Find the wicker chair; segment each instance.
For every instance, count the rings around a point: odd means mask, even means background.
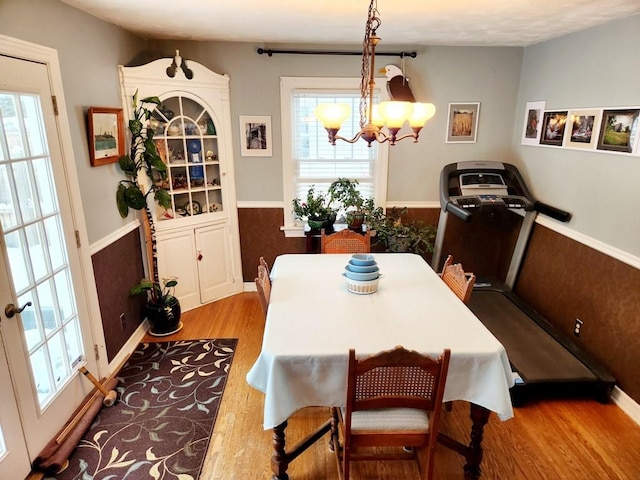
[[[326,235],[324,229],[321,230],[321,253],[370,253],[370,232],[366,231],[363,235],[353,231],[348,229],[344,229],[333,234]]]
[[[453,264],[453,258],[450,254],[445,261],[441,275],[442,279],[457,296],[465,303],[469,303],[476,277],[473,273],[465,272],[461,264]]]
[[[271,281],[267,269],[268,268],[261,264],[258,267],[258,277],[254,280],[257,288],[258,294],[263,311],[266,317],[268,309],[270,299],[271,287]]]
[[[355,351],[351,348],[349,355],[346,408],[333,407],[332,412],[334,418],[331,443],[337,457],[341,480],[349,480],[351,462],[361,460],[416,460],[420,471],[421,467],[415,447],[423,447],[426,454],[426,467],[421,470],[421,479],[430,480],[433,474],[433,462],[443,396],[451,350],[445,349],[438,360],[398,346],[393,349],[376,354],[363,359],[356,359]],[[394,447],[371,451],[369,447]],[[342,437],[342,445],[338,442]]]

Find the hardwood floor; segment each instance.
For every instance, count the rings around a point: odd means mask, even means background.
[[[503,423],[492,414],[484,436],[483,479],[608,479],[640,479],[640,427],[614,404],[603,405],[592,400],[548,400],[516,409],[514,418]],[[265,322],[256,292],[247,292],[183,313],[184,328],[172,336],[160,338],[147,336],[144,341],[232,337],[240,339],[235,355],[202,474],[200,480],[270,479],[271,431],[262,429],[263,394],[246,384],[245,376],[259,354]],[[297,458],[288,469],[291,480],[338,480],[334,457],[327,449],[328,437],[321,440]],[[418,478],[417,471],[411,462],[388,462],[384,465],[363,462],[355,466],[353,480]],[[309,408],[298,412],[290,419],[286,434],[289,446],[304,437],[328,418],[329,408]],[[470,427],[468,404],[454,401],[453,411],[443,413],[441,430],[457,439],[467,441]],[[463,458],[440,445],[436,450],[435,479],[462,479]]]

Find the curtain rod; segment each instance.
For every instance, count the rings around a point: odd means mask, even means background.
[[[356,55],[361,56],[363,51],[333,51],[311,50],[290,50],[268,49],[258,48],[257,53],[261,55],[266,54],[270,57],[276,54],[291,54],[314,55]],[[417,54],[415,51],[411,52],[403,52],[376,52],[376,56],[398,56],[401,58],[407,57],[416,58]]]

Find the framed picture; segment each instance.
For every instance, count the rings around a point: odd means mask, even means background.
[[[540,139],[542,120],[543,115],[546,105],[546,101],[538,101],[534,102],[527,102],[525,110],[524,126],[521,143],[525,145],[537,145]]]
[[[558,146],[562,146],[565,127],[566,124],[568,111],[544,111],[543,120],[541,130],[540,144]]]
[[[449,103],[448,123],[446,137],[446,143],[475,143],[477,134],[478,122],[479,116],[480,102],[470,102],[466,103]]]
[[[564,147],[584,149],[594,149],[598,135],[601,115],[602,111],[599,109],[578,109],[569,111],[565,131]]]
[[[634,109],[603,110],[601,120],[600,133],[598,138],[597,149],[619,152],[632,153],[638,133],[638,128],[640,108],[632,108]]]
[[[89,144],[90,162],[93,167],[117,162],[120,156],[124,155],[123,109],[115,108],[90,107],[88,111]]]
[[[271,116],[239,116],[240,126],[241,156],[272,156]]]

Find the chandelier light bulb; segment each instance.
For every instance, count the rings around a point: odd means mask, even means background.
[[[373,105],[372,109],[372,113],[370,121],[370,123],[378,127],[378,128],[382,128],[383,127],[385,123],[384,119],[380,114],[378,105]]]
[[[379,110],[380,114],[384,120],[386,128],[400,129],[404,123],[411,115],[413,111],[413,106],[411,102],[386,101],[379,104]]]
[[[423,127],[426,122],[435,115],[436,109],[434,105],[430,103],[413,103],[413,112],[409,118],[409,124],[411,128],[419,128]]]
[[[317,105],[314,112],[316,117],[320,120],[324,128],[329,129],[339,129],[346,118],[351,115],[351,109],[349,105],[337,103],[325,103]]]

